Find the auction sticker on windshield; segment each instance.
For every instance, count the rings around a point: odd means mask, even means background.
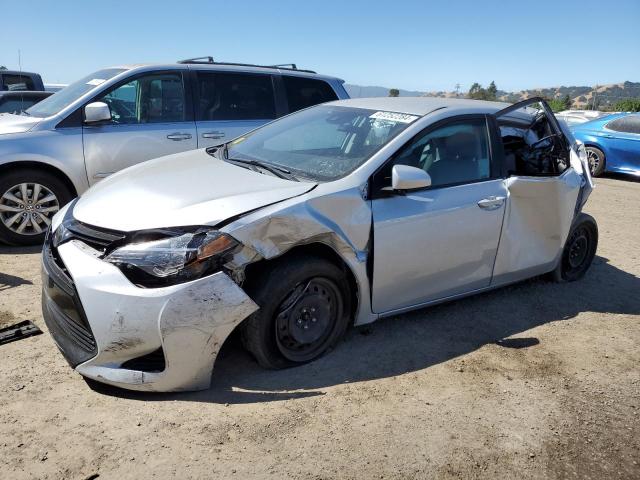
[[[411,123],[419,117],[414,115],[392,112],[378,111],[368,117],[370,118],[384,120],[392,121],[400,123]]]

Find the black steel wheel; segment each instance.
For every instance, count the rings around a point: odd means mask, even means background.
[[[554,273],[556,280],[561,281],[574,281],[580,279],[590,267],[596,252],[598,240],[598,234],[597,225],[594,219],[587,214],[581,213],[574,223],[564,247],[562,258],[560,264]]]
[[[349,286],[343,271],[335,265],[322,259],[306,256],[291,256],[275,262],[256,277],[251,279],[243,286],[261,308],[243,323],[241,331],[243,343],[261,365],[267,368],[282,368],[309,362],[321,356],[338,342],[346,330],[350,314]]]

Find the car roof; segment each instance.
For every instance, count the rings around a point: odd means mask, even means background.
[[[332,105],[387,111],[423,116],[428,114],[436,110],[446,109],[453,114],[460,112],[469,113],[470,109],[479,113],[494,113],[509,106],[509,103],[464,99],[432,97],[376,97],[374,98],[360,98],[340,100],[331,102]]]
[[[219,62],[214,64],[202,63],[169,63],[163,64],[147,63],[116,65],[106,68],[115,68],[128,70],[132,70],[136,69],[141,70],[165,70],[181,69],[223,71],[233,71],[242,72],[278,74],[282,75],[306,77],[327,80],[337,80],[343,83],[345,81],[337,77],[320,74],[305,70],[300,70],[289,68],[283,68],[255,65],[242,65]]]

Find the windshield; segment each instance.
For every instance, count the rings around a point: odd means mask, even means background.
[[[103,83],[113,77],[125,71],[125,69],[121,69],[112,68],[97,71],[73,83],[26,110],[27,114],[38,117],[48,117],[56,114],[68,106],[80,97]]]
[[[291,171],[296,175],[320,181],[330,181],[344,176],[357,168],[411,123],[419,117],[408,114],[329,105],[323,105],[310,108],[283,118],[267,125],[246,136],[238,138],[228,145],[228,159],[235,160],[265,162]]]

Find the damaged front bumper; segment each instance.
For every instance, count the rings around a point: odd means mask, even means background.
[[[43,252],[43,314],[49,330],[58,346],[73,368],[83,376],[105,383],[128,389],[146,391],[177,391],[205,389],[209,387],[215,359],[225,339],[240,322],[259,308],[229,276],[221,272],[187,283],[161,288],[141,288],[132,284],[117,267],[98,258],[98,252],[79,241],[73,240],[59,246],[55,251],[46,242]]]

